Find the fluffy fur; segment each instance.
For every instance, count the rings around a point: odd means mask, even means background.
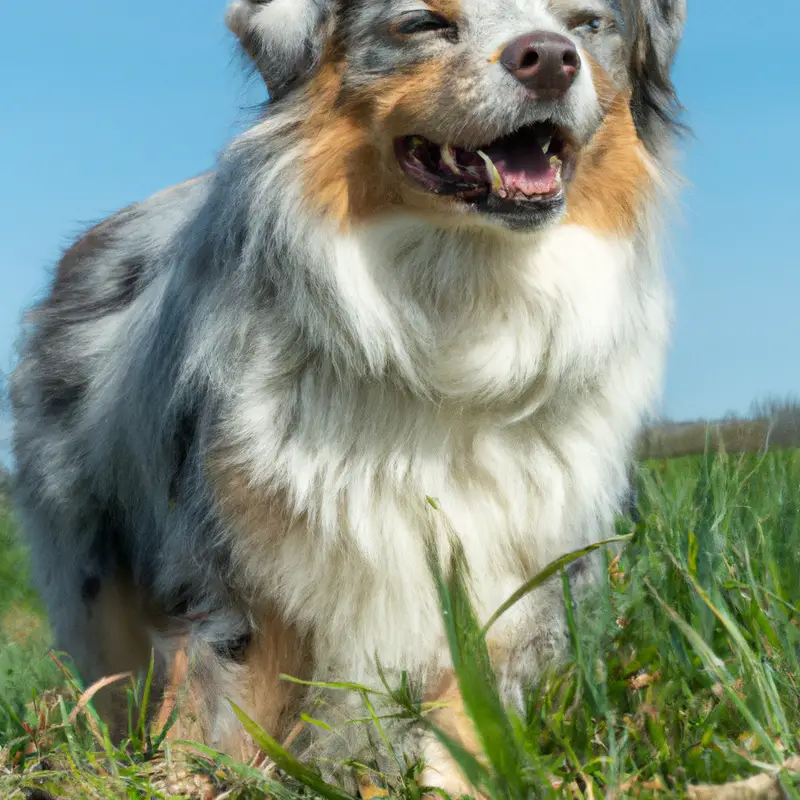
[[[176,731],[242,755],[250,746],[224,699],[231,696],[277,736],[286,735],[303,700],[278,680],[279,675],[376,683],[375,656],[391,676],[406,669],[422,695],[434,699],[455,693],[423,542],[431,535],[446,566],[455,536],[465,551],[476,608],[484,618],[550,559],[607,535],[626,488],[626,470],[640,423],[658,399],[670,306],[658,256],[658,218],[668,180],[676,104],[669,75],[683,20],[684,2],[590,3],[604,23],[596,33],[574,25],[586,5],[569,0],[339,0],[234,0],[227,19],[270,87],[273,101],[262,120],[228,147],[213,172],[161,193],[97,225],[63,256],[47,299],[31,312],[13,382],[17,501],[59,647],[69,651],[87,680],[142,665],[155,646],[163,688],[189,662],[186,706]],[[566,215],[526,231],[411,186],[397,167],[391,144],[397,135],[416,134],[473,147],[545,115],[571,127],[581,147],[577,172],[567,191]],[[543,656],[561,646],[564,635],[559,593],[548,588],[521,604],[493,630],[490,643],[506,698],[517,703]],[[492,58],[502,44],[533,29],[559,32],[576,42],[585,65],[567,97],[542,109]],[[428,8],[453,24],[447,35],[392,36],[394,19]],[[127,627],[106,647],[109,618],[124,607]],[[440,764],[439,784],[457,787],[452,765]],[[451,721],[467,743],[467,726],[457,708]]]

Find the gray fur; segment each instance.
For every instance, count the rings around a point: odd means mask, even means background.
[[[624,0],[629,29],[632,37],[631,58],[631,71],[633,92],[632,107],[640,134],[650,150],[655,153],[669,141],[669,135],[678,125],[681,110],[671,76],[671,72],[686,19],[686,0]]]
[[[324,31],[331,4],[329,0],[260,0],[256,3],[249,0],[234,0],[229,7],[227,17],[228,25],[240,40],[242,46],[266,81],[272,100],[278,100],[309,76],[319,63],[324,45]]]
[[[89,679],[106,669],[85,632],[98,582],[130,580],[160,619],[158,637],[190,627],[199,651],[234,663],[267,602],[313,638],[317,676],[366,681],[376,646],[395,675],[409,658],[422,682],[447,662],[416,530],[433,527],[445,558],[449,539],[441,518],[430,519],[422,485],[454,490],[453,527],[476,525],[462,537],[476,574],[497,580],[475,590],[482,614],[551,556],[605,535],[626,488],[626,468],[638,427],[657,398],[669,306],[654,244],[658,200],[642,214],[628,240],[607,242],[588,230],[556,230],[527,238],[479,221],[441,226],[402,212],[348,236],[310,210],[297,170],[311,144],[298,136],[314,109],[307,82],[329,51],[345,48],[344,93],[364,92],[373,80],[440,57],[452,58],[453,83],[419,120],[420,132],[477,144],[548,114],[569,123],[587,143],[603,121],[591,98],[535,109],[489,57],[505,41],[537,25],[563,31],[576,4],[564,1],[463,0],[458,39],[427,37],[403,48],[387,39],[383,23],[416,0],[302,2],[280,37],[251,25],[269,19],[269,5],[236,0],[229,19],[279,101],[265,119],[230,145],[212,172],[132,206],[94,229],[65,256],[48,297],[30,315],[12,385],[18,505],[59,646],[72,652]],[[616,28],[617,10],[600,2],[610,25],[585,45],[622,89],[633,89],[642,136],[657,159],[669,140],[670,69],[683,7],[652,3],[634,23]],[[225,514],[211,471],[218,461],[248,473],[251,492],[283,497],[292,519],[274,543],[257,554],[243,549],[242,534]],[[555,600],[543,592],[497,632],[515,658],[504,669],[511,700],[539,657],[537,643],[564,639]],[[587,298],[579,271],[588,257],[615,288],[605,306]],[[582,326],[602,308],[598,331]],[[353,634],[352,649],[342,642],[342,631]]]

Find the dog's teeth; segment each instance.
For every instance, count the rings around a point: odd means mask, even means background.
[[[478,149],[477,153],[485,163],[492,183],[492,188],[496,191],[501,191],[503,188],[503,181],[499,172],[490,157],[482,151]]]
[[[548,152],[552,141],[552,137],[548,137],[547,139],[541,142],[542,151],[546,156]]]
[[[560,168],[563,162],[556,156],[554,155],[550,157],[549,163],[551,167],[556,168]]]
[[[455,150],[448,144],[441,146],[441,157],[443,162],[453,174],[458,175],[463,174],[457,163]]]

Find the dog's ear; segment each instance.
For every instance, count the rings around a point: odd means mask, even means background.
[[[272,100],[278,100],[309,77],[318,66],[324,46],[329,12],[330,0],[232,0],[226,15],[226,22],[266,82]]]
[[[627,0],[626,21],[630,24],[632,99],[632,112],[641,138],[651,151],[656,152],[667,142],[672,131],[680,126],[679,117],[681,109],[672,79],[672,67],[682,35],[686,17],[686,0]]]

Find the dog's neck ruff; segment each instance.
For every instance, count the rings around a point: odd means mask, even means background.
[[[327,565],[367,562],[408,609],[426,590],[422,537],[429,524],[425,496],[436,497],[442,513],[433,522],[444,553],[451,533],[457,535],[474,570],[476,599],[481,615],[490,614],[524,579],[565,551],[602,538],[626,483],[626,466],[638,425],[658,394],[667,324],[660,270],[635,242],[604,237],[577,226],[563,225],[534,238],[437,229],[422,221],[398,217],[343,234],[310,224],[305,244],[317,255],[303,264],[308,283],[303,328],[309,360],[298,362],[284,392],[263,392],[280,367],[268,334],[253,344],[245,385],[227,411],[223,440],[236,443],[238,463],[265,494],[278,491],[302,525],[307,546],[321,549],[297,598],[313,595],[319,605],[294,602],[295,595],[281,597],[291,614],[311,625],[310,608],[319,608],[334,589]],[[257,574],[297,575],[295,532]],[[357,623],[370,632],[364,653],[382,644],[387,660],[399,667],[410,640],[398,632],[396,654],[377,639],[380,624],[366,616]],[[408,637],[435,608],[419,605],[408,625]],[[345,632],[330,625],[330,645]],[[243,565],[255,557],[248,549],[240,556]],[[415,578],[402,578],[409,563]]]
[[[245,164],[254,151],[279,153],[261,161],[247,193],[249,236],[237,260],[244,282],[251,282],[253,295],[264,280],[274,283],[287,324],[296,325],[309,350],[322,353],[336,368],[337,381],[376,379],[399,382],[406,390],[436,402],[493,413],[509,406],[518,411],[532,389],[576,393],[596,380],[617,347],[626,346],[643,328],[659,328],[658,317],[642,318],[649,291],[660,301],[664,288],[660,267],[653,252],[645,213],[638,234],[628,237],[596,233],[585,227],[564,223],[533,233],[520,233],[454,220],[448,228],[416,214],[393,211],[342,230],[336,221],[326,220],[310,210],[292,174],[297,152],[264,146],[264,138],[277,123],[271,120],[264,131],[246,136]],[[267,186],[280,193],[280,202],[264,198]]]

